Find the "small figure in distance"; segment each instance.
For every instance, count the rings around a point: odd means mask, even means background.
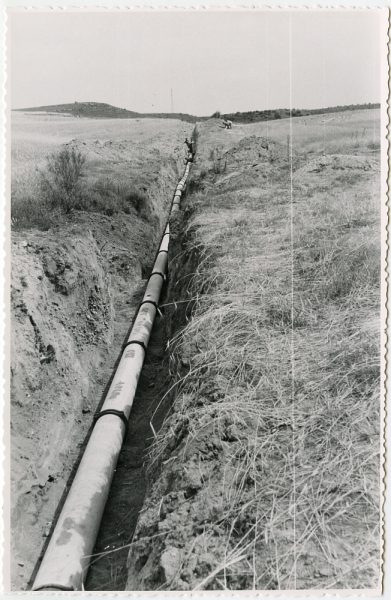
[[[232,129],[232,121],[231,121],[227,119],[223,119],[223,121],[222,122],[225,129]]]
[[[185,142],[186,146],[187,145],[189,153],[193,155],[194,153],[194,142],[191,140],[190,142],[186,137]]]

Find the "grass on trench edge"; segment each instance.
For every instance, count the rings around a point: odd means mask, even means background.
[[[379,228],[374,208],[376,189],[347,187],[340,181],[326,194],[315,179],[295,186],[293,258],[294,289],[291,295],[292,251],[289,224],[291,207],[288,187],[279,191],[266,189],[263,198],[240,200],[228,189],[195,195],[196,210],[186,230],[187,252],[197,249],[200,263],[187,280],[187,294],[195,306],[189,323],[172,341],[177,363],[185,362],[187,369],[178,381],[174,410],[159,433],[151,452],[154,465],[171,454],[170,444],[186,422],[184,440],[174,452],[186,469],[187,451],[197,439],[203,445],[212,434],[220,440],[221,477],[217,480],[214,472],[203,481],[202,497],[223,492],[219,514],[220,546],[225,548],[220,565],[203,580],[197,580],[193,589],[270,589],[342,587],[360,588],[377,586],[379,574],[379,374]],[[206,533],[216,522],[204,523]],[[177,577],[186,570],[184,563]]]

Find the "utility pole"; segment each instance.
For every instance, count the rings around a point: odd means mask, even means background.
[[[173,90],[171,87],[171,113],[175,112],[174,111],[174,107],[173,94]]]

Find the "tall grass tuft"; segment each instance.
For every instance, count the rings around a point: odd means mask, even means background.
[[[43,197],[46,204],[52,208],[60,207],[66,214],[70,212],[74,209],[80,207],[82,195],[82,181],[83,171],[86,159],[80,152],[74,148],[65,147],[57,153],[48,158],[47,163],[46,170],[41,173],[41,188]]]

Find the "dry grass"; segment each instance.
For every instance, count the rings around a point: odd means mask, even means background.
[[[48,158],[57,156],[62,152],[75,150],[85,156],[86,162],[82,180],[82,192],[72,199],[72,206],[76,209],[103,213],[110,216],[120,211],[149,220],[156,219],[154,206],[162,201],[155,198],[154,186],[160,187],[159,172],[170,169],[180,161],[184,152],[183,141],[191,130],[189,124],[173,120],[151,119],[123,119],[79,119],[71,117],[13,113],[11,123],[12,146],[11,150],[12,192],[11,207],[13,227],[17,229],[37,228],[47,230],[62,217],[56,207],[61,204],[62,194],[45,193],[41,185],[43,176],[48,179]],[[56,196],[55,207],[53,207],[52,196]],[[165,191],[164,186],[159,192]]]
[[[35,228],[45,231],[64,220],[64,215],[71,217],[75,210],[100,213],[110,216],[120,212],[132,215],[136,215],[146,220],[151,219],[152,215],[151,203],[147,195],[132,184],[118,176],[115,180],[111,177],[85,178],[82,172],[76,184],[68,189],[65,181],[60,178],[54,179],[49,169],[43,169],[40,173],[40,177],[29,189],[24,185],[19,186],[14,181],[11,205],[12,228],[16,230],[23,230]],[[63,150],[49,158],[52,162],[60,157]]]
[[[181,285],[183,302],[193,302],[191,321],[171,342],[179,369],[175,407],[156,440],[152,453],[155,463],[173,455],[182,470],[199,469],[204,483],[193,499],[199,507],[213,503],[213,509],[202,523],[203,545],[214,557],[205,576],[190,576],[192,589],[255,589],[354,588],[377,587],[379,580],[379,372],[379,299],[380,272],[379,195],[376,159],[364,173],[353,160],[349,179],[340,178],[347,171],[328,165],[321,173],[305,170],[294,174],[292,199],[289,174],[280,160],[265,185],[254,186],[254,179],[242,173],[240,190],[232,191],[224,175],[214,184],[191,198],[193,215],[186,230],[187,252],[197,251],[199,263]],[[190,559],[185,559],[171,590],[189,580]],[[215,155],[208,151],[199,160],[198,169],[214,168]],[[196,536],[196,523],[186,523],[191,532],[185,540]],[[201,148],[208,133],[205,129],[199,143]],[[342,154],[347,154],[348,141],[344,141]],[[206,447],[213,454],[205,459]]]

